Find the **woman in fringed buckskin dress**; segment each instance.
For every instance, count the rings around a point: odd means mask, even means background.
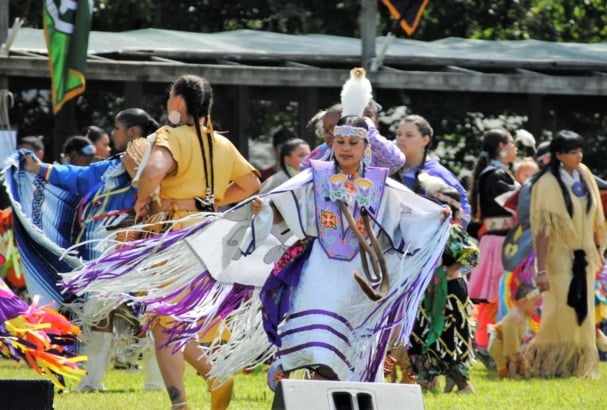
[[[531,367],[531,374],[543,377],[564,377],[573,376],[594,378],[598,376],[598,357],[596,345],[594,298],[594,277],[602,266],[606,238],[603,212],[597,185],[589,169],[582,164],[583,152],[583,138],[575,132],[564,130],[557,133],[550,146],[551,162],[536,178],[532,188],[531,211],[531,225],[537,257],[537,284],[543,292],[543,304],[539,332],[524,353]]]

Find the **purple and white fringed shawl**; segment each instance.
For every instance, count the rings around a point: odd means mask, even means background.
[[[390,284],[388,294],[379,301],[370,301],[357,286],[352,276],[354,270],[362,271],[360,258],[357,254],[349,260],[341,260],[333,257],[318,240],[314,242],[305,264],[297,264],[297,272],[290,265],[278,271],[264,289],[264,313],[275,344],[279,347],[277,353],[285,370],[290,371],[304,366],[325,365],[331,367],[341,380],[360,381],[376,381],[382,378],[381,367],[389,341],[396,339],[398,343],[407,344],[420,301],[442,254],[448,235],[449,221],[440,222],[441,207],[414,194],[404,186],[388,180],[383,193],[384,199],[381,212],[372,214],[373,225],[384,252],[389,272]],[[338,220],[341,215],[321,215],[314,201],[313,184],[323,184],[323,178],[314,174],[313,182],[307,173],[307,184],[297,187],[287,194],[276,193],[271,200],[296,236],[319,237],[318,218],[323,218],[327,227],[338,226],[332,222]],[[274,311],[279,305],[283,313]]]
[[[272,212],[269,206],[252,219],[249,201],[245,201],[230,210],[176,231],[164,233],[150,239],[132,242],[118,250],[108,251],[76,272],[64,275],[64,284],[75,293],[91,292],[101,297],[116,297],[144,304],[148,313],[174,315],[178,323],[171,331],[171,341],[177,349],[190,335],[209,330],[223,317],[232,334],[230,341],[222,346],[216,340],[210,351],[214,365],[210,376],[222,379],[245,367],[262,361],[277,350],[269,341],[263,327],[261,302],[258,294],[276,262],[295,240],[318,236],[311,171],[304,171],[266,195],[284,216],[284,224],[272,227]],[[371,301],[354,285],[352,302],[344,307],[352,325],[348,336],[351,347],[344,351],[351,369],[340,378],[344,380],[377,380],[388,342],[396,338],[401,345],[407,343],[420,301],[443,251],[448,234],[449,222],[440,223],[440,207],[414,194],[404,186],[388,180],[385,187],[382,209],[372,223],[378,230],[378,238],[385,247],[385,255],[390,269],[390,288],[387,296],[376,302]],[[339,280],[353,282],[351,265],[360,270],[359,257],[351,261],[332,261],[348,271]],[[332,271],[332,266],[319,259],[323,270]],[[318,255],[327,255],[322,249]]]
[[[245,301],[250,299],[255,286],[261,286],[275,259],[281,255],[279,241],[268,241],[257,255],[242,259],[243,255],[256,249],[255,238],[250,236],[251,216],[248,203],[244,203],[222,214],[197,214],[174,221],[165,221],[169,226],[179,224],[188,227],[127,243],[117,242],[114,236],[107,237],[97,246],[107,249],[99,258],[86,264],[80,269],[63,275],[62,283],[65,288],[77,294],[88,293],[119,304],[124,302],[139,303],[145,306],[145,311],[150,314],[147,324],[154,315],[169,315],[175,317],[175,326],[169,330],[171,342],[178,348],[190,338],[206,331],[220,319],[227,317]],[[236,272],[249,273],[237,281],[229,278]],[[128,229],[132,231],[145,231],[146,225],[136,225]],[[275,254],[271,259],[266,254]]]
[[[365,316],[362,322],[355,331],[359,343],[354,343],[353,347],[355,351],[352,356],[359,359],[359,363],[353,363],[359,381],[375,381],[382,375],[377,372],[382,368],[386,353],[390,343],[397,345],[408,345],[415,318],[425,291],[440,261],[446,242],[449,227],[448,223],[442,225],[436,233],[436,242],[414,250],[409,248],[404,251],[400,259],[401,272],[410,272],[410,274],[401,276],[396,284],[391,282],[389,294],[384,298],[376,302],[371,302],[358,306]]]
[[[128,243],[118,242],[113,234],[102,240],[97,246],[106,250],[100,257],[71,272],[63,273],[61,284],[68,291],[81,295],[88,293],[113,302],[104,307],[108,312],[125,301],[142,303],[150,313],[156,313],[156,309],[162,310],[162,314],[172,308],[178,311],[188,309],[170,304],[176,297],[191,289],[193,283],[200,283],[206,272],[205,266],[189,256],[191,252],[187,243],[183,241],[184,237],[204,229],[212,218],[202,218],[201,215],[187,217],[177,221],[166,221],[169,225],[198,217],[199,223],[188,228],[174,231],[169,231],[147,239],[140,239]],[[136,225],[128,229],[134,231],[146,229],[146,225]],[[224,294],[229,290],[222,289]],[[97,316],[98,312],[90,312]],[[187,256],[180,256],[182,252]]]

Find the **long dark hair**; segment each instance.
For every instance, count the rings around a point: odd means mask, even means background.
[[[478,204],[479,178],[480,174],[487,166],[491,160],[498,159],[499,153],[499,143],[506,144],[512,136],[507,130],[499,128],[487,130],[483,135],[482,150],[480,156],[475,165],[472,176],[472,188],[470,194],[470,202],[473,215],[477,215]]]
[[[401,121],[407,123],[411,123],[415,125],[422,136],[429,136],[430,140],[428,144],[424,148],[421,164],[419,168],[415,173],[415,178],[412,189],[415,193],[419,193],[423,190],[421,184],[419,180],[419,176],[424,169],[427,156],[429,152],[432,148],[433,136],[433,130],[429,122],[423,117],[419,115],[408,115]]]
[[[569,215],[573,216],[573,208],[570,196],[569,191],[561,179],[560,172],[561,162],[557,159],[557,154],[562,154],[572,150],[579,149],[584,147],[584,141],[582,136],[573,131],[567,130],[560,130],[550,143],[550,162],[539,172],[534,175],[531,180],[533,185],[537,182],[541,176],[548,172],[552,173],[558,183],[562,193],[567,209]],[[587,214],[590,210],[592,205],[592,196],[588,188],[587,180],[586,182],[580,172],[580,181],[586,189],[588,193],[588,199],[586,209]]]
[[[214,176],[213,155],[212,126],[210,116],[213,99],[213,92],[210,83],[205,79],[195,75],[188,74],[180,77],[173,83],[172,88],[173,95],[180,95],[184,99],[187,113],[194,118],[194,124],[199,141],[202,155],[206,182],[206,186],[214,194]],[[202,132],[199,121],[201,118],[205,118],[206,129],[210,131],[206,133],[208,148],[209,146],[209,163],[207,163],[207,158],[204,147]]]
[[[146,111],[140,108],[129,108],[119,112],[116,116],[115,120],[121,122],[126,125],[127,128],[136,127],[140,127],[143,136],[147,136],[156,130],[159,126],[158,122],[151,117]]]

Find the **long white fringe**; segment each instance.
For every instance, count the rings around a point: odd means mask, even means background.
[[[226,321],[227,325],[231,332],[231,337],[229,341],[222,345],[219,337],[214,340],[209,349],[213,367],[209,375],[221,382],[242,369],[255,366],[264,362],[275,354],[276,348],[269,341],[263,328],[261,302],[259,297],[260,289],[256,289],[252,297],[232,314]],[[218,333],[221,334],[221,328]]]

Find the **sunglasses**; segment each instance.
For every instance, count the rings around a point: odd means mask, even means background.
[[[96,147],[93,145],[87,145],[83,147],[80,150],[81,153],[88,156],[92,156],[96,154]]]

